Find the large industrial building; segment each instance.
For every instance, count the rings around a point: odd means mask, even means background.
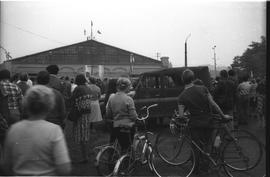
[[[151,58],[125,50],[93,40],[88,40],[83,42],[78,43],[53,49],[17,58],[4,62],[5,67],[14,73],[26,72],[31,76],[29,77],[34,77],[38,72],[45,69],[48,65],[53,64],[58,65],[60,70],[59,73],[60,76],[66,76],[73,77],[77,74],[87,71],[92,75],[107,78],[112,78],[130,74],[134,75],[139,74],[143,72],[156,70],[170,67],[169,57],[161,57],[160,61],[155,59]]]

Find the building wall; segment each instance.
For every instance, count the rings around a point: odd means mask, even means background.
[[[140,74],[144,72],[160,69],[164,67],[162,62],[151,58],[147,57],[128,51],[92,40],[79,43],[50,50],[22,57],[5,62],[6,66],[14,73],[26,72],[30,75],[36,75],[39,71],[44,70],[48,65],[53,64],[58,65],[60,70],[59,73],[60,76],[64,76],[75,77],[76,74],[84,72],[85,65],[94,66],[92,72],[93,75],[97,75],[98,69],[98,65],[104,65],[104,77],[117,77],[125,75],[134,74]],[[131,67],[131,56],[133,56],[134,60]],[[130,68],[133,68],[132,72],[130,72]]]
[[[27,72],[30,76],[34,77],[39,71],[46,70],[47,65],[49,64],[36,64],[38,65],[32,64],[13,64],[7,67],[7,68],[12,71],[12,74],[23,72]],[[104,65],[104,78],[116,78],[122,76],[128,76],[130,73],[130,65]],[[85,65],[63,65],[59,64],[59,76],[68,76],[72,78],[73,77],[74,78],[77,74],[86,72],[85,71]],[[134,65],[136,66],[133,66],[133,70],[132,74],[140,74],[144,72],[157,70],[162,68],[161,67],[161,66],[138,65]],[[93,65],[93,69],[91,74],[96,77],[98,77],[98,69],[97,65]]]

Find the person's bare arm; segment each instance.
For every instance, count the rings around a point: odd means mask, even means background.
[[[218,105],[217,104],[213,99],[212,95],[209,93],[208,92],[207,96],[211,106],[215,107],[214,108],[222,118],[227,119],[231,117],[229,115],[225,115]]]

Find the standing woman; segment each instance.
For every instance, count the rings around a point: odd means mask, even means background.
[[[77,163],[86,163],[88,162],[87,157],[87,142],[88,144],[90,138],[91,108],[91,100],[92,92],[90,88],[86,85],[87,80],[83,74],[78,74],[75,79],[75,84],[76,82],[77,86],[74,90],[71,97],[71,107],[75,107],[78,111],[77,119],[74,123],[73,125],[74,139],[76,143],[80,144],[82,156],[83,159],[79,162]]]
[[[92,132],[96,132],[95,128],[93,124],[96,122],[98,122],[102,121],[102,117],[100,107],[99,101],[101,94],[101,92],[100,88],[96,85],[96,81],[95,78],[91,77],[89,78],[90,84],[88,85],[92,92],[92,94],[91,101],[92,99],[91,108],[91,123],[90,127],[92,131]]]
[[[135,106],[133,99],[129,96],[127,94],[129,91],[131,87],[131,83],[129,79],[127,78],[122,78],[122,77],[117,80],[117,93],[110,96],[108,102],[106,106],[106,117],[113,120],[113,127],[112,134],[110,140],[110,141],[114,141],[114,139],[118,139],[118,141],[121,147],[122,152],[126,152],[129,147],[131,144],[134,134],[134,126],[133,126],[137,117]]]

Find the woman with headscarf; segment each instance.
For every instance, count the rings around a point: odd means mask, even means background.
[[[74,90],[71,97],[71,107],[75,107],[78,112],[76,116],[76,120],[73,125],[73,129],[74,139],[76,143],[80,144],[80,146],[82,154],[82,160],[77,163],[86,163],[88,162],[87,155],[87,143],[89,142],[90,136],[91,111],[91,101],[92,93],[91,89],[87,86],[87,82],[86,77],[82,74],[78,74],[75,79],[75,84],[76,82],[77,86]]]

